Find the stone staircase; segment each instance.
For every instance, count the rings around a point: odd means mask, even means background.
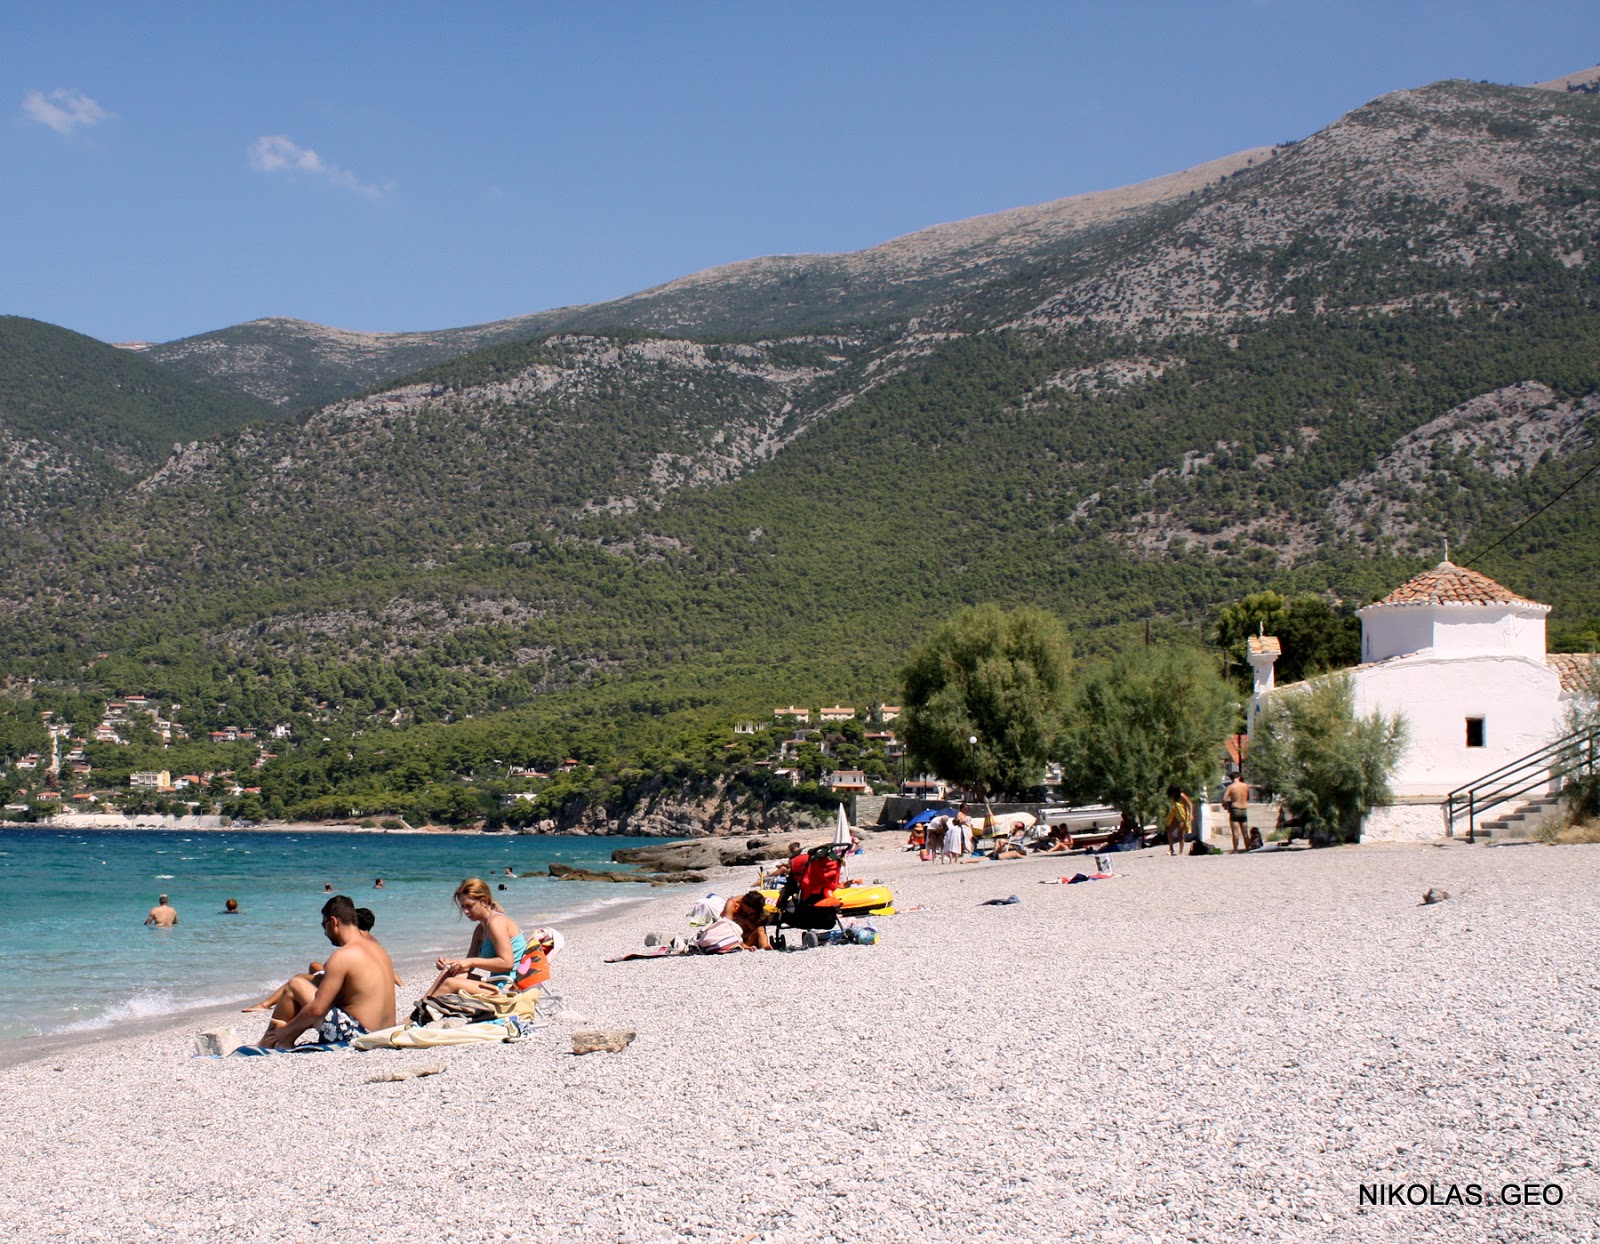
[[[1517,805],[1513,810],[1502,815],[1479,821],[1473,834],[1474,838],[1524,839],[1528,837],[1528,831],[1548,815],[1560,809],[1562,805],[1560,798],[1555,796],[1543,796]]]

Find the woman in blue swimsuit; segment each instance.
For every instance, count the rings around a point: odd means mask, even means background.
[[[460,884],[454,894],[454,900],[463,916],[476,922],[477,926],[466,957],[460,959],[438,958],[440,977],[429,991],[430,996],[452,993],[483,994],[509,990],[515,966],[527,951],[526,939],[518,927],[496,902],[486,883],[480,878],[469,878]]]

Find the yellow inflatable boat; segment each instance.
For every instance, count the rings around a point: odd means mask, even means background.
[[[895,914],[892,892],[887,886],[872,886],[839,887],[823,905],[837,907],[842,916],[852,917]],[[769,916],[777,912],[778,889],[764,889],[760,892],[765,896]]]

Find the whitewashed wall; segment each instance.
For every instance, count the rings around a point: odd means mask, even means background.
[[[1560,686],[1556,673],[1540,660],[1518,655],[1448,656],[1422,653],[1353,671],[1358,713],[1403,713],[1409,726],[1409,743],[1390,785],[1397,796],[1440,796],[1550,742],[1558,730]],[[1466,718],[1481,717],[1485,724],[1485,747],[1466,747]]]

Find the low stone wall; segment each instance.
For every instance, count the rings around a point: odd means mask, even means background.
[[[1361,839],[1363,843],[1388,842],[1431,842],[1446,838],[1445,810],[1442,802],[1432,799],[1410,799],[1371,809],[1363,821]]]
[[[169,816],[151,815],[128,817],[120,813],[59,813],[42,823],[50,828],[63,828],[130,829],[148,827],[167,829],[217,829],[223,827],[223,817],[216,815],[201,815]]]

